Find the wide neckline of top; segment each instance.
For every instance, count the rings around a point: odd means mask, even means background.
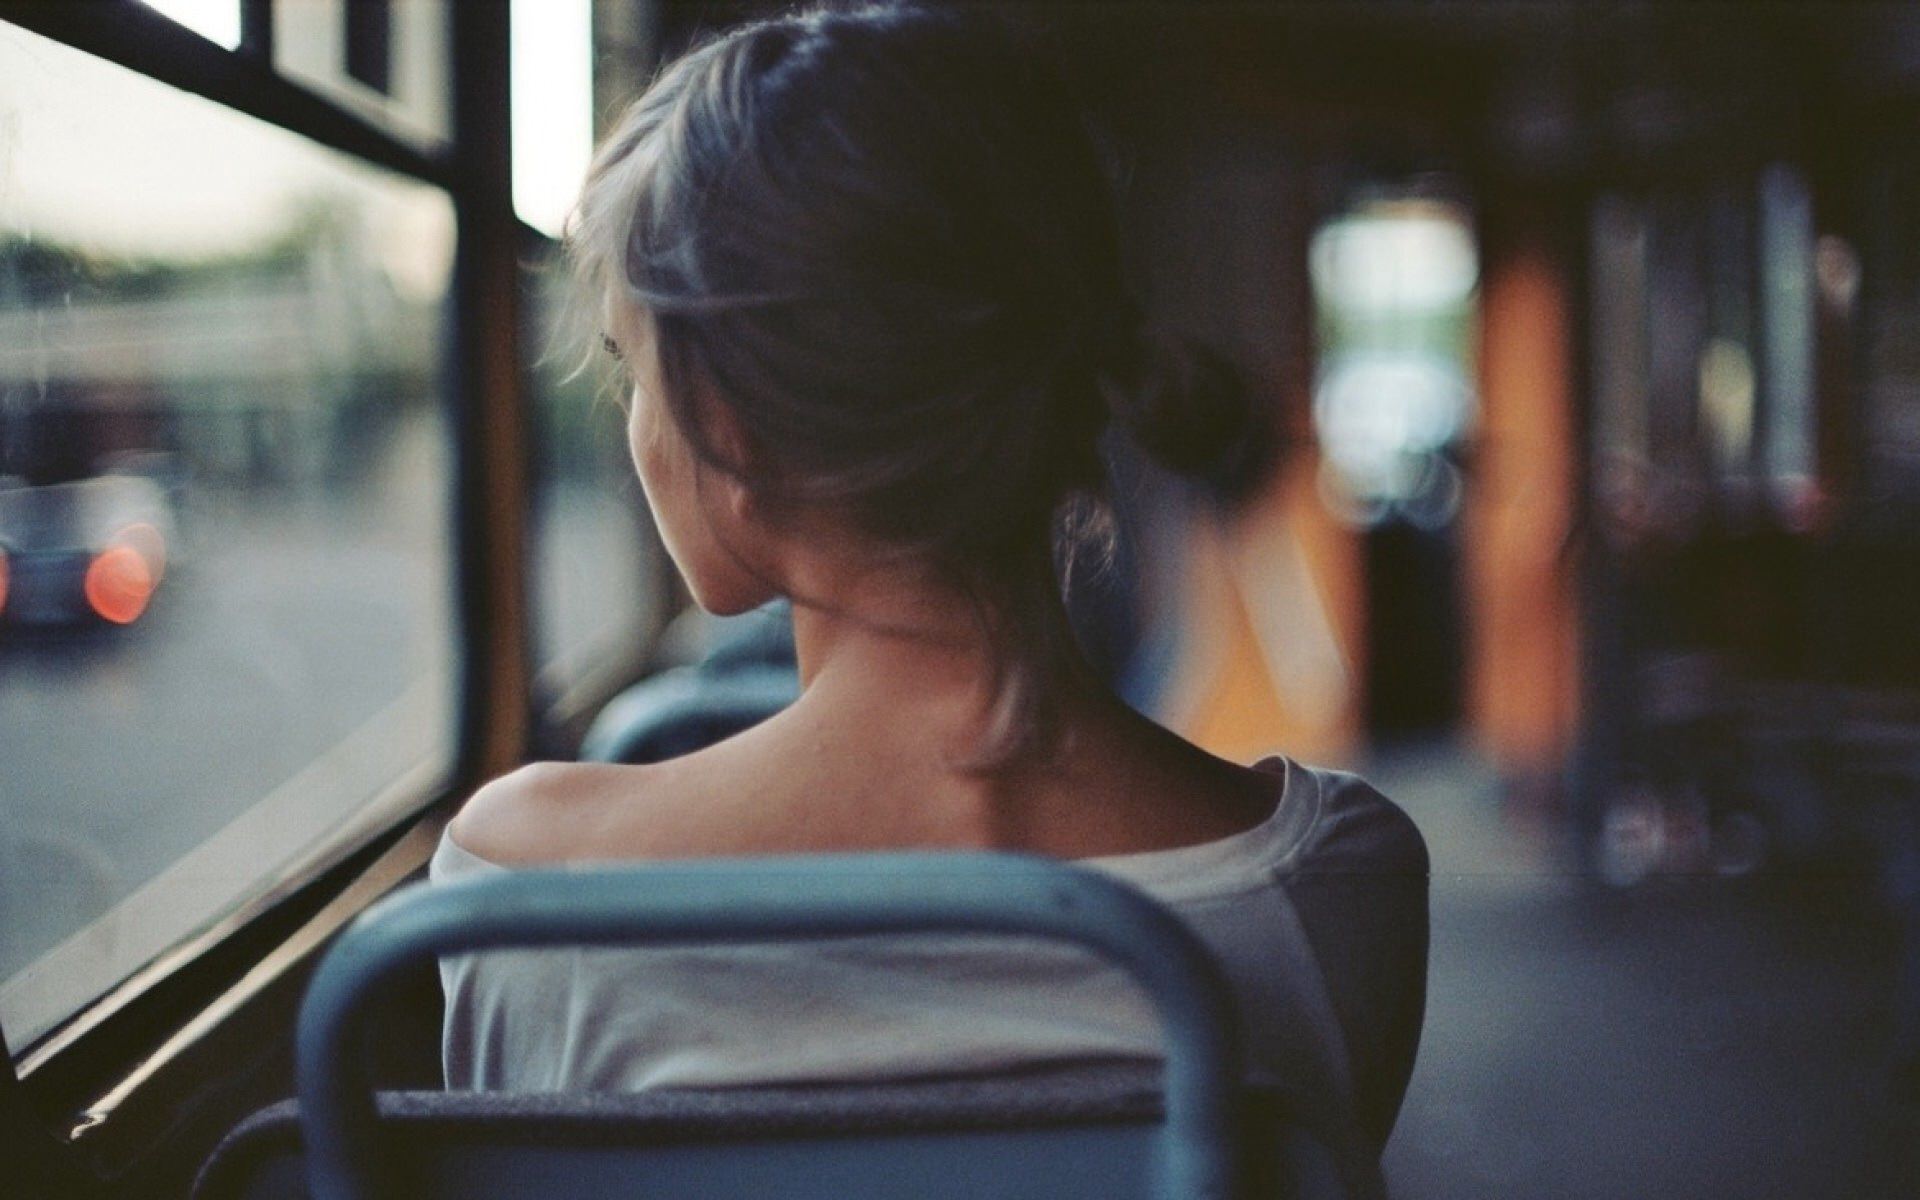
[[[1254,763],[1254,769],[1279,776],[1280,785],[1273,810],[1257,824],[1225,837],[1185,846],[1069,860],[1072,864],[1098,870],[1152,889],[1163,897],[1192,898],[1243,890],[1249,882],[1270,882],[1274,872],[1286,869],[1299,854],[1320,817],[1324,793],[1317,774],[1303,770],[1285,756],[1275,755]],[[458,843],[449,831],[443,832],[439,850],[472,869],[507,870],[517,869],[479,855]],[[578,859],[538,865],[542,867],[580,868],[640,861]]]
[[[1323,798],[1318,776],[1297,766],[1287,757],[1277,755],[1255,762],[1254,769],[1280,776],[1274,809],[1256,825],[1222,838],[1173,848],[1076,859],[1073,863],[1106,872],[1150,888],[1161,896],[1187,898],[1242,890],[1249,882],[1270,882],[1274,872],[1286,869],[1298,856],[1319,819]]]

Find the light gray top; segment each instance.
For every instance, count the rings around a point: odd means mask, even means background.
[[[447,1002],[442,1058],[449,1088],[532,1092],[890,1079],[984,1072],[1049,1063],[1158,1058],[1158,1026],[1147,1000],[1121,971],[1082,949],[1027,938],[898,935],[709,947],[514,951],[445,959],[440,968]],[[1354,990],[1328,984],[1315,943],[1366,933],[1336,910],[1309,919],[1326,928],[1311,938],[1289,885],[1319,875],[1419,874],[1419,960],[1396,963],[1349,944],[1338,957],[1372,980],[1425,971],[1425,848],[1405,814],[1353,775],[1302,767],[1276,757],[1259,765],[1279,777],[1275,810],[1262,824],[1224,839],[1176,849],[1079,860],[1138,887],[1186,921],[1219,958],[1240,1005],[1250,1078],[1284,1085],[1308,1105],[1329,1105],[1349,1119],[1368,1104],[1357,1093],[1349,1036],[1373,1037],[1363,1023],[1386,1010],[1364,1003],[1339,1013],[1334,996]],[[444,837],[430,867],[435,881],[502,869]],[[1408,1044],[1386,1118],[1388,1128],[1412,1061]]]

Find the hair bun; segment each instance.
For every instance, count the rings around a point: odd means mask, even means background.
[[[1258,470],[1263,440],[1241,373],[1221,354],[1190,339],[1137,321],[1112,338],[1109,364],[1099,380],[1111,416],[1149,456],[1172,471],[1208,482],[1226,491],[1234,491]]]

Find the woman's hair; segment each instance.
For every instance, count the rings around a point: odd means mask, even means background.
[[[929,567],[970,596],[999,647],[997,727],[981,760],[1001,762],[1047,738],[1050,681],[1067,649],[1057,618],[1056,535],[1104,498],[1103,432],[1115,419],[1168,466],[1191,473],[1216,460],[1244,425],[1244,406],[1227,370],[1149,328],[1125,288],[1110,183],[1096,142],[1060,74],[981,17],[902,5],[812,11],[749,24],[699,46],[667,66],[599,148],[568,235],[585,294],[641,309],[652,323],[666,405],[702,462],[740,478],[769,513],[818,509],[839,513],[879,544]],[[742,446],[716,438],[711,405],[725,405]]]

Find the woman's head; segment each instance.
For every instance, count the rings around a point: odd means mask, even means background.
[[[779,18],[737,30],[675,61],[622,119],[594,162],[569,241],[586,285],[606,301],[607,327],[630,358],[638,341],[635,454],[669,542],[701,599],[727,608],[756,602],[783,583],[773,578],[756,594],[752,539],[800,520],[833,524],[878,558],[912,564],[977,601],[1013,657],[1034,652],[1022,599],[1053,590],[1051,538],[1064,504],[1103,487],[1100,435],[1115,413],[1171,433],[1212,432],[1218,424],[1166,409],[1152,346],[1124,286],[1108,179],[1080,112],[1048,65],[973,18],[906,7],[870,7]]]

